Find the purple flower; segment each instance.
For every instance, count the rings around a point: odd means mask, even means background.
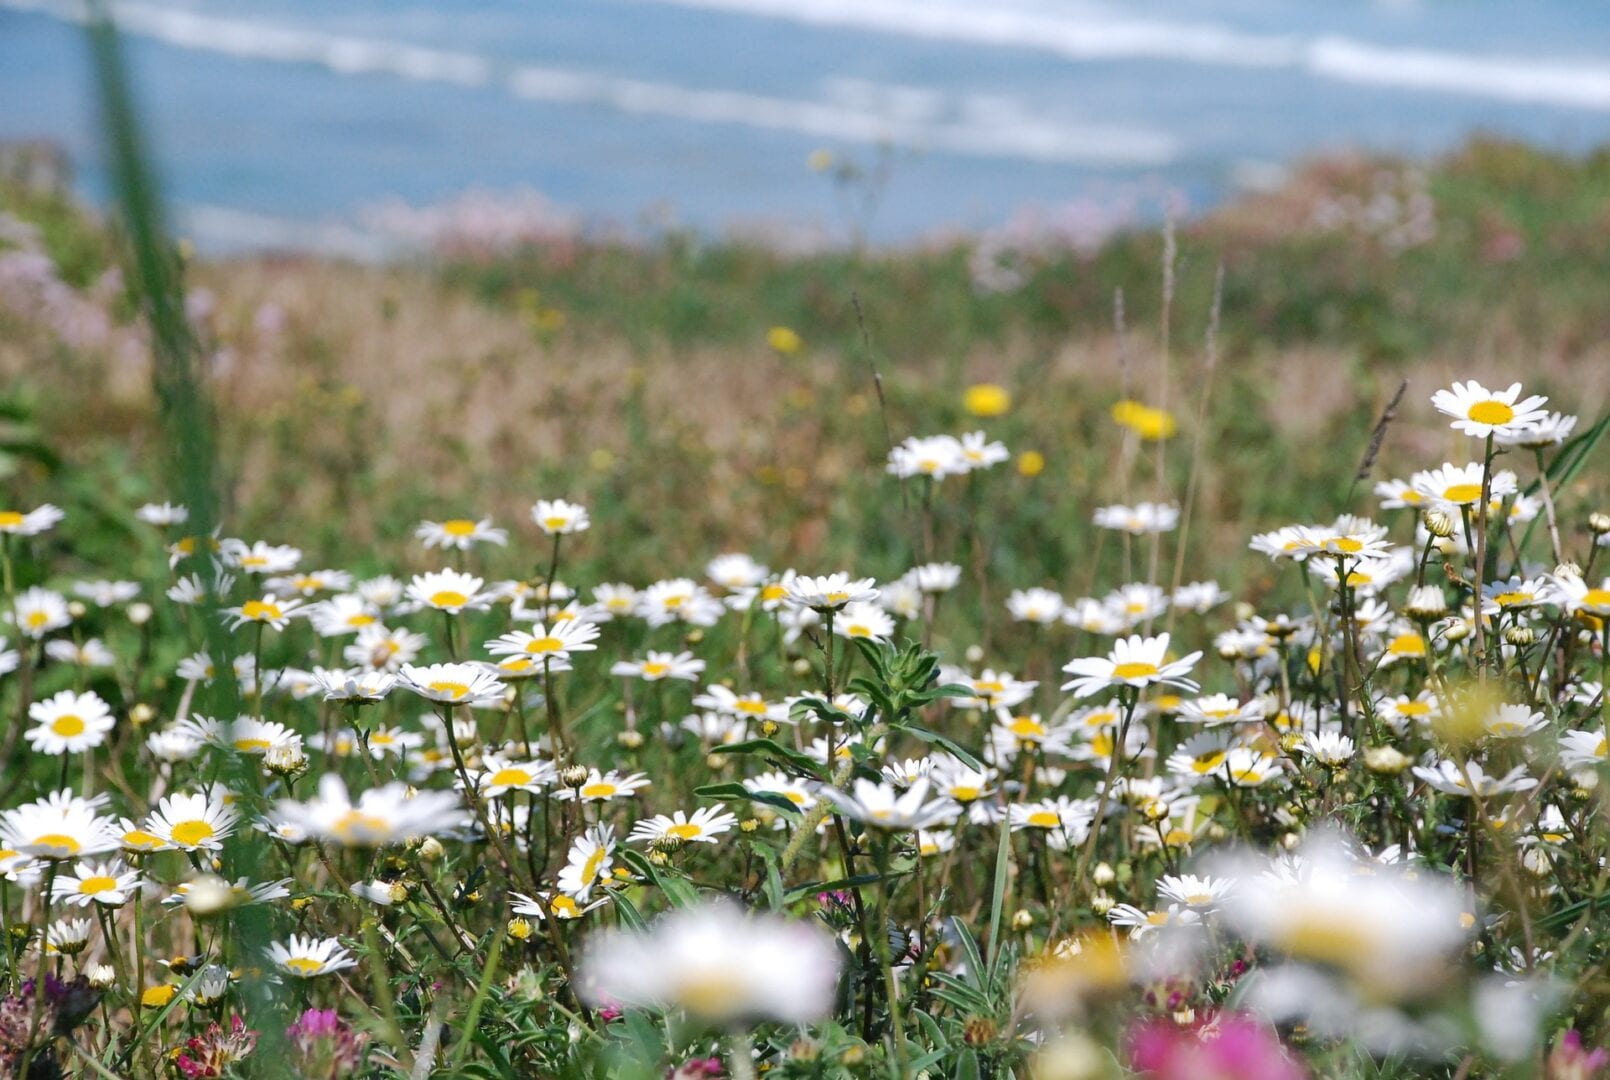
[[[1128,1039],[1132,1067],[1155,1080],[1236,1080],[1254,1076],[1262,1080],[1306,1080],[1306,1069],[1287,1055],[1276,1034],[1245,1015],[1223,1014],[1205,1023],[1186,1028],[1164,1020],[1148,1021],[1132,1029]]]
[[[1610,1063],[1610,1052],[1601,1047],[1588,1052],[1584,1046],[1581,1034],[1573,1028],[1565,1032],[1557,1039],[1548,1059],[1546,1074],[1548,1080],[1594,1080]]]

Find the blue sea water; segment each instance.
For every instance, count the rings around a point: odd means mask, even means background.
[[[589,223],[671,220],[714,231],[751,223],[841,231],[845,217],[830,180],[805,166],[818,147],[866,164],[887,156],[889,176],[868,230],[886,243],[1000,224],[1022,208],[1080,202],[1154,212],[1171,192],[1198,209],[1304,155],[1349,147],[1431,154],[1481,130],[1575,151],[1610,139],[1610,8],[1600,0],[1444,0],[1314,3],[1309,0],[419,0],[122,0],[113,5],[124,28],[169,194],[200,241],[216,248],[321,242],[387,199],[428,206],[476,189],[497,194],[536,190]],[[0,138],[49,137],[67,146],[90,199],[106,194],[78,0],[0,0]]]

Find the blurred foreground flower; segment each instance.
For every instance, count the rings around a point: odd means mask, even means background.
[[[976,417],[985,418],[999,417],[1007,413],[1011,408],[1012,400],[1010,393],[1000,385],[988,383],[970,385],[963,395],[963,404],[966,411]]]
[[[1144,1075],[1162,1080],[1239,1080],[1246,1077],[1261,1080],[1304,1080],[1306,1069],[1288,1056],[1275,1033],[1248,1016],[1229,1013],[1197,1027],[1181,1027],[1168,1020],[1153,1020],[1140,1025],[1130,1033],[1131,1064]]]

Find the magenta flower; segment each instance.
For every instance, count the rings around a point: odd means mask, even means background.
[[[1610,1063],[1610,1052],[1601,1047],[1588,1052],[1584,1045],[1581,1034],[1573,1028],[1559,1036],[1548,1059],[1546,1074],[1548,1080],[1594,1080]]]
[[[1203,1024],[1185,1027],[1163,1020],[1148,1021],[1133,1028],[1128,1039],[1132,1067],[1155,1080],[1241,1080],[1252,1076],[1265,1080],[1306,1080],[1306,1070],[1288,1055],[1275,1033],[1251,1018],[1236,1014],[1223,1014]]]

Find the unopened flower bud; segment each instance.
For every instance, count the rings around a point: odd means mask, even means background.
[[[523,942],[528,940],[531,936],[533,931],[532,924],[526,919],[517,917],[508,921],[506,929],[508,936],[513,940]]]
[[[566,766],[559,771],[559,779],[566,788],[576,788],[585,783],[590,774],[590,770],[585,766],[577,764],[572,764]]]
[[[85,604],[79,600],[73,600],[68,603],[67,608],[69,616],[75,620],[81,619],[86,615],[88,610]]]
[[[433,862],[443,857],[445,850],[440,841],[433,837],[426,837],[420,842],[417,852],[419,859],[424,862]]]
[[[802,678],[811,674],[811,666],[809,661],[803,658],[797,658],[792,662],[791,667],[792,674],[797,678]]]
[[[1444,511],[1434,510],[1424,514],[1424,523],[1428,532],[1434,537],[1441,538],[1447,538],[1452,536],[1456,527],[1456,518]]]
[[[1561,577],[1580,578],[1584,575],[1580,565],[1571,561],[1565,561],[1556,566],[1554,573],[1554,577]]]
[[[1504,640],[1509,644],[1518,648],[1522,648],[1532,645],[1536,640],[1536,632],[1532,627],[1523,625],[1516,625],[1507,628],[1504,633]]]
[[[1033,913],[1026,909],[1019,909],[1012,915],[1012,922],[1013,928],[1021,931],[1026,930],[1033,926],[1035,921]]]
[[[1447,606],[1445,594],[1440,587],[1427,585],[1413,588],[1406,601],[1405,609],[1410,615],[1423,618],[1436,617],[1446,612]]]
[[[667,854],[675,851],[682,847],[685,841],[680,837],[667,833],[655,838],[650,845],[652,851]]]
[[[156,718],[157,713],[154,707],[145,703],[137,703],[129,710],[129,716],[132,723],[137,726],[143,726]]]
[[[1444,631],[1444,639],[1450,642],[1461,642],[1473,633],[1473,625],[1461,619],[1450,623]]]
[[[741,831],[747,833],[752,833],[758,829],[761,823],[757,818],[745,818],[739,825]]]
[[[767,718],[760,726],[760,731],[763,737],[769,738],[775,735],[779,729],[779,725],[773,720]]]
[[[295,776],[304,772],[309,768],[309,763],[299,741],[274,744],[264,755],[264,765],[269,772],[281,776]]]
[[[644,744],[644,737],[641,732],[634,730],[623,730],[617,734],[616,739],[618,745],[627,750],[637,750]]]
[[[142,626],[149,622],[153,614],[152,606],[143,602],[136,602],[128,605],[126,612],[128,619],[133,625]]]
[[[100,990],[106,990],[113,986],[116,980],[115,970],[111,965],[101,964],[90,964],[85,970],[85,976],[91,987]]]
[[[1590,515],[1588,519],[1589,528],[1594,534],[1602,535],[1610,532],[1610,513],[1596,512]]]
[[[1280,842],[1283,849],[1287,851],[1295,850],[1301,843],[1301,837],[1297,834],[1293,832],[1289,832],[1282,835]]]
[[[1103,890],[1099,890],[1091,896],[1091,906],[1094,913],[1098,916],[1104,917],[1115,905],[1115,900]]]
[[[968,646],[965,652],[965,658],[968,664],[976,665],[984,659],[984,651],[980,645],[973,644]]]
[[[1092,875],[1092,879],[1095,884],[1102,887],[1113,883],[1116,879],[1116,873],[1110,864],[1104,861],[1097,864]]]
[[[1364,765],[1372,772],[1383,775],[1396,775],[1401,773],[1410,765],[1411,759],[1392,746],[1381,745],[1368,748],[1364,754]]]

